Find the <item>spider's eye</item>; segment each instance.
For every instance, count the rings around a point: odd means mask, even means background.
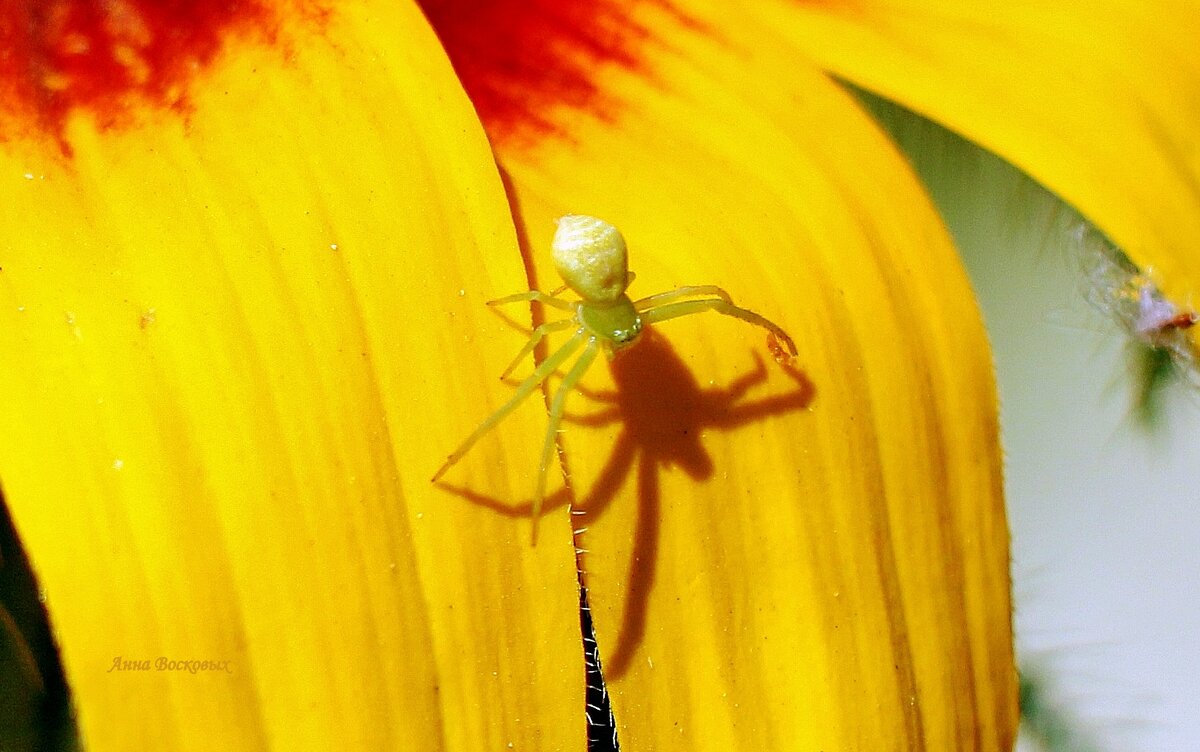
[[[620,344],[628,344],[637,338],[642,330],[642,323],[640,318],[635,318],[632,325],[626,329],[620,330],[614,333],[616,341]]]

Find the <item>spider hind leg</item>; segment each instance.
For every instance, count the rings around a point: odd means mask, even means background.
[[[574,312],[576,308],[576,304],[537,290],[531,290],[524,292],[518,293],[487,301],[488,306],[497,306],[520,302],[537,302],[564,310]]]

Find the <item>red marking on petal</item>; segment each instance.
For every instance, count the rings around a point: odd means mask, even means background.
[[[187,84],[219,53],[231,35],[252,33],[269,42],[274,36],[274,15],[265,0],[6,0],[0,7],[0,104],[6,132],[37,130],[57,138],[68,154],[62,131],[66,119],[74,110],[91,112],[101,129],[129,123],[133,109],[145,106],[186,110]]]
[[[594,70],[603,65],[614,65],[633,70],[640,68],[639,50],[651,32],[633,18],[640,5],[666,6],[665,0],[594,0],[586,3],[561,0],[418,0],[444,45],[458,75],[491,137],[500,140],[522,135],[544,135],[563,131],[554,118],[562,117],[563,109],[586,109],[603,118],[609,104],[593,80]]]

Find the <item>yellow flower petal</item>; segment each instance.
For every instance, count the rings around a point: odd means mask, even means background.
[[[776,24],[808,56],[835,73],[931,117],[1012,161],[1090,217],[1118,242],[1138,265],[1154,267],[1168,296],[1184,302],[1200,294],[1200,154],[1195,147],[1196,100],[1200,93],[1200,72],[1194,50],[1200,24],[1194,3],[1170,0],[1148,4],[1122,1],[1091,3],[963,3],[950,0],[867,0],[850,4],[805,3],[777,0],[756,6],[765,22]]]
[[[10,363],[0,376],[0,478],[19,533],[43,585],[88,750],[583,748],[581,665],[573,554],[568,547],[528,548],[526,528],[440,491],[428,480],[447,450],[507,393],[493,372],[510,347],[481,301],[492,291],[523,285],[522,267],[502,187],[484,136],[420,12],[405,2],[349,2],[322,19],[302,17],[286,4],[266,8],[268,33],[231,36],[166,102],[154,90],[79,102],[56,117],[25,117],[26,127],[0,150],[0,344]],[[502,494],[525,492],[524,473],[496,471],[503,449],[524,449],[524,439],[480,449],[462,472]],[[534,408],[514,417],[509,427],[521,438],[542,424]],[[160,670],[159,660],[217,662],[198,671]]]
[[[970,289],[944,230],[903,160],[846,93],[815,69],[798,64],[794,48],[769,27],[689,7],[686,17],[644,5],[630,18],[602,3],[593,26],[575,26],[572,15],[530,18],[544,45],[521,54],[538,37],[522,28],[497,27],[496,51],[455,42],[473,36],[435,13],[433,19],[495,139],[528,240],[535,285],[556,287],[548,246],[556,215],[581,212],[609,219],[626,234],[636,297],[691,284],[720,284],[744,305],[784,325],[802,350],[792,369],[768,361],[763,332],[710,313],[655,326],[651,336],[585,381],[590,396],[576,397],[563,441],[571,496],[584,514],[569,520],[561,508],[542,523],[542,546],[568,546],[571,524],[588,529],[577,536],[623,749],[1010,749],[1017,714],[1009,616],[1007,538],[1001,496],[995,398],[988,351]],[[529,71],[531,86],[521,89],[512,72]]]

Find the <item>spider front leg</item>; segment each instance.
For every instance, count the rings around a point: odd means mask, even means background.
[[[503,381],[518,366],[525,356],[532,352],[547,333],[557,331],[578,325],[576,319],[572,318],[540,325],[533,330],[526,344],[518,353],[500,376]]]
[[[732,298],[723,288],[713,285],[701,285],[697,286],[684,286],[670,291],[649,296],[635,301],[635,308],[640,312],[685,297],[704,295],[713,295],[732,305]]]
[[[432,481],[436,482],[445,472],[462,458],[479,439],[511,412],[583,344],[585,334],[581,332],[574,335],[557,351],[540,364],[537,369],[519,385],[511,398],[478,426],[474,432],[451,454],[433,477]]]
[[[796,356],[798,352],[792,339],[782,328],[755,312],[737,306],[722,297],[673,303],[650,308],[641,312],[641,318],[644,323],[654,323],[710,310],[739,319],[768,330],[785,343],[791,355]]]
[[[566,398],[594,361],[599,347],[597,340],[593,338],[575,363],[565,376],[556,393],[550,407],[549,420],[539,467],[538,483],[531,510],[532,522],[531,545],[536,545],[538,526],[547,483],[548,473],[556,445],[556,436],[564,414]]]

